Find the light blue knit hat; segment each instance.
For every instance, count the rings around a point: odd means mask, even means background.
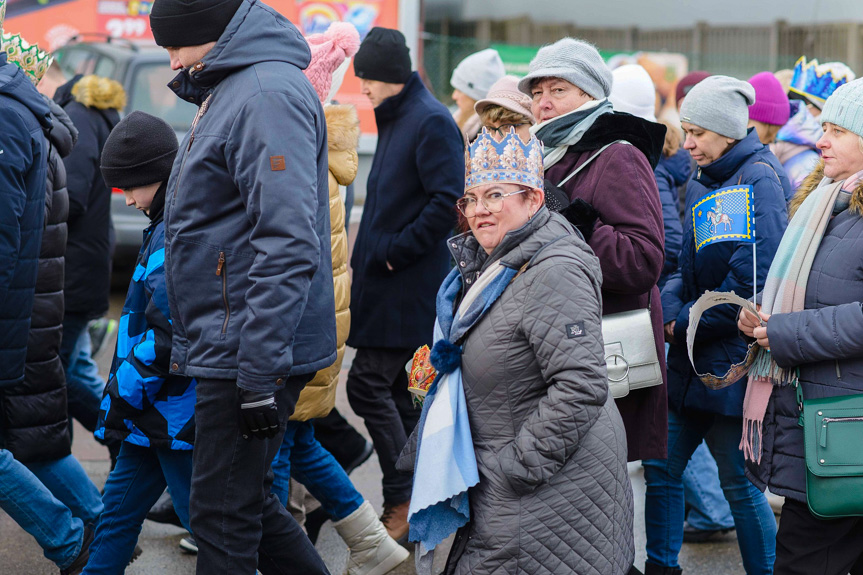
[[[831,123],[846,129],[858,135],[863,136],[863,79],[858,79],[841,86],[834,91],[826,101],[820,117],[821,123]]]

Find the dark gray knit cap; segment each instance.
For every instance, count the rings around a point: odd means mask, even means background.
[[[126,189],[144,186],[168,180],[172,167],[178,148],[178,141],[174,130],[164,121],[152,115],[139,111],[134,111],[121,120],[110,133],[103,148],[100,167],[105,182],[109,187]]]

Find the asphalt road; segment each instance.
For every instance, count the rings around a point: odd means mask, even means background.
[[[178,544],[184,533],[182,529],[146,521],[139,539],[144,554],[125,571],[130,575],[190,575],[195,573],[195,558],[180,551]],[[44,575],[57,573],[56,566],[44,558],[38,545],[6,515],[0,511],[0,575]],[[719,575],[744,573],[733,531],[710,544],[684,544],[679,561],[687,575]],[[98,487],[103,485],[109,469],[108,451],[93,439],[84,429],[79,427],[76,431],[73,451]],[[359,490],[379,512],[382,508],[381,473],[376,457],[372,457],[350,476]],[[344,573],[348,550],[329,523],[323,527],[316,546],[333,574]],[[645,542],[643,516],[644,484],[640,466],[632,463],[630,469],[636,500],[636,566],[643,567]],[[342,370],[337,397],[337,407],[361,432],[367,433],[362,423],[351,411],[344,390],[344,381],[353,356],[352,350],[348,350]],[[126,290],[115,287],[111,302],[110,316],[118,319]],[[103,376],[108,373],[112,350],[104,350],[97,358]],[[392,573],[395,575],[414,575],[415,571],[412,557]],[[442,551],[439,560],[446,555]],[[116,287],[123,283],[115,281]]]

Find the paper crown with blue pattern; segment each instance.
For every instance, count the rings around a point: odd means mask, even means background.
[[[789,91],[791,95],[801,96],[819,108],[822,108],[827,98],[839,87],[855,79],[855,74],[848,66],[840,62],[831,62],[820,64],[816,58],[807,63],[806,57],[802,55],[795,65]]]
[[[41,79],[53,61],[53,56],[49,53],[42,50],[35,44],[31,45],[18,34],[1,33],[0,38],[0,49],[7,54],[7,61],[16,64],[34,84],[38,84]]]
[[[484,127],[475,140],[471,143],[466,151],[465,164],[466,164],[465,191],[484,185],[495,183],[508,183],[543,189],[543,171],[542,145],[534,135],[526,144],[512,129],[501,141],[496,141]]]

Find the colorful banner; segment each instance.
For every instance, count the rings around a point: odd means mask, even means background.
[[[707,195],[692,207],[693,227],[696,251],[700,250],[704,245],[725,241],[736,241],[748,243],[755,243],[755,231],[753,197],[753,189],[752,185],[727,187],[717,190]]]

